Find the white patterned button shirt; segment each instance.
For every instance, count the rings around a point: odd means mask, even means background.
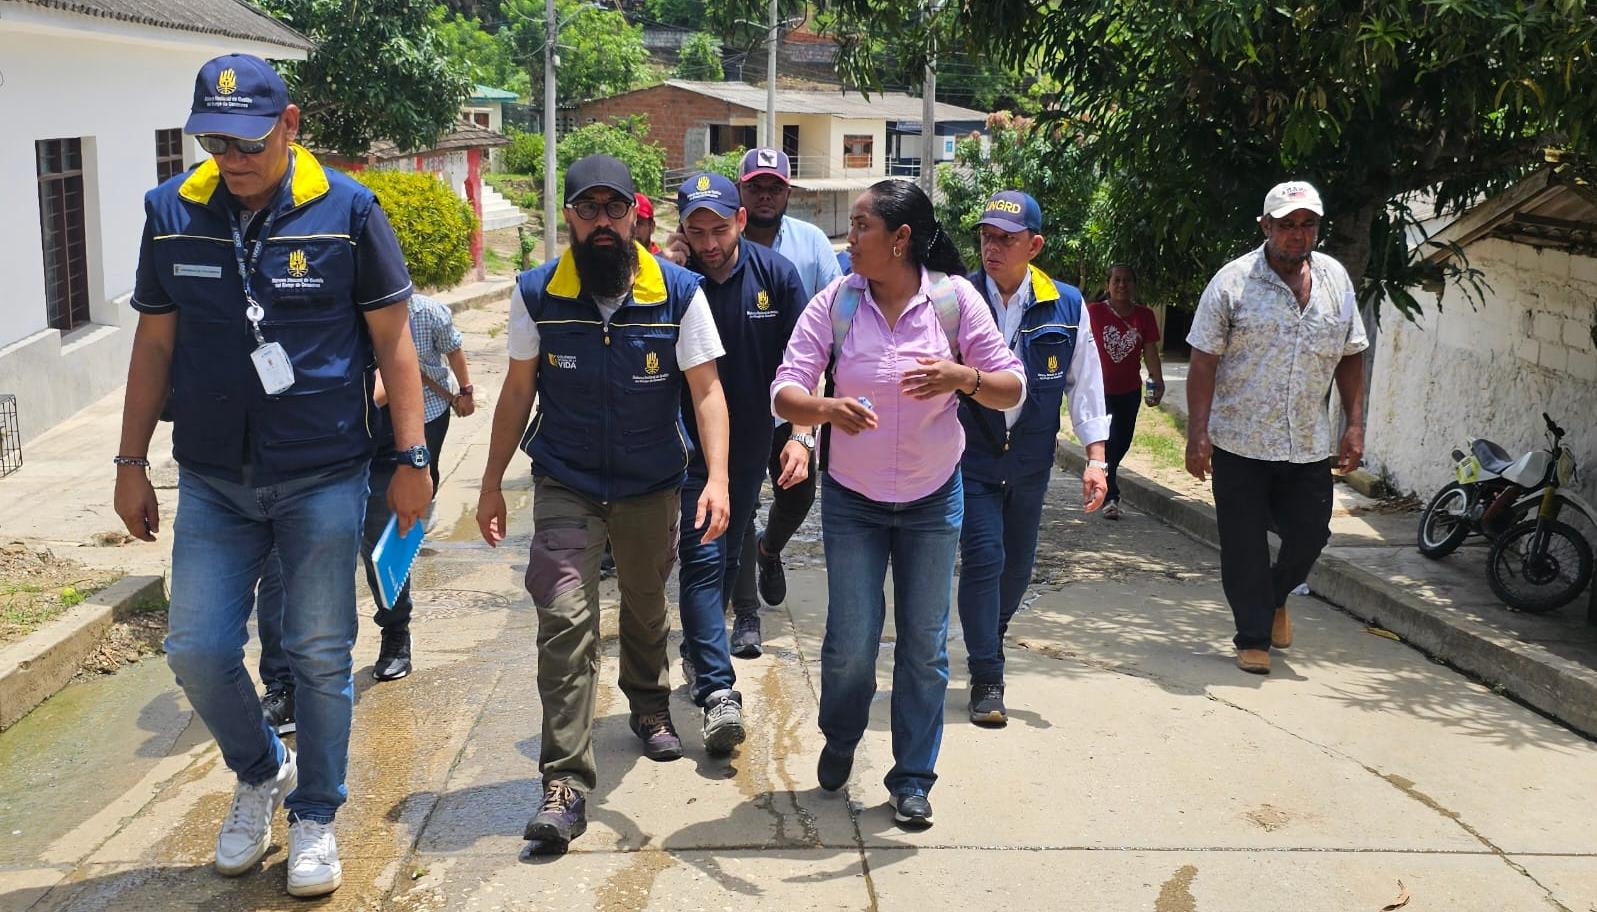
[[[1214,446],[1237,455],[1262,460],[1312,464],[1333,455],[1328,397],[1341,358],[1366,350],[1368,342],[1351,280],[1343,266],[1330,256],[1312,253],[1310,300],[1300,312],[1294,293],[1268,265],[1262,245],[1220,269],[1201,296],[1187,340],[1192,347],[1219,357],[1208,433]]]
[[[452,313],[447,305],[421,294],[412,294],[409,304],[409,324],[421,371],[444,388],[451,389],[450,370],[446,362],[446,356],[460,349],[463,338],[452,322]],[[441,416],[450,406],[448,399],[436,392],[430,384],[423,382],[424,420],[430,422]]]

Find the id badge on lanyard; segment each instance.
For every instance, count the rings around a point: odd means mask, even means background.
[[[291,388],[295,379],[292,362],[279,342],[266,340],[260,326],[266,312],[253,295],[250,282],[275,219],[276,210],[269,210],[264,216],[260,231],[253,246],[247,250],[244,241],[244,230],[238,218],[231,219],[234,248],[246,304],[245,315],[250,324],[257,345],[250,356],[265,393],[269,395],[277,395]]]

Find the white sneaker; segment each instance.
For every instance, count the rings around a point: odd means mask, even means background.
[[[341,868],[333,825],[300,818],[290,825],[288,841],[287,893],[297,897],[312,897],[333,893],[341,884]]]
[[[287,797],[297,786],[297,764],[294,752],[285,747],[286,757],[274,778],[255,786],[238,782],[230,809],[217,836],[214,868],[223,876],[238,876],[253,868],[264,855],[269,845],[272,818]]]

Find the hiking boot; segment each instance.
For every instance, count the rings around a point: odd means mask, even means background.
[[[586,831],[585,795],[560,780],[545,785],[541,810],[527,823],[523,838],[535,843],[532,854],[564,854],[571,841]]]
[[[1237,653],[1236,662],[1238,667],[1243,671],[1254,674],[1266,675],[1270,673],[1271,663],[1269,651],[1261,649],[1239,649]]]
[[[827,791],[836,791],[845,785],[851,772],[853,760],[853,752],[845,753],[832,747],[829,742],[823,746],[817,765],[817,777],[819,785]]]
[[[683,755],[682,744],[673,724],[668,710],[662,710],[657,712],[631,716],[629,723],[633,732],[643,743],[645,756],[649,759],[661,762],[675,760]]]
[[[1003,699],[1005,691],[1005,685],[1001,683],[971,684],[969,703],[969,718],[975,724],[994,727],[1001,727],[1007,724],[1007,712]]]
[[[780,552],[769,554],[764,550],[764,537],[762,533],[757,539],[756,550],[757,588],[762,599],[769,605],[780,605],[785,599],[787,591],[784,568]]]
[[[379,655],[373,667],[372,676],[376,681],[387,681],[396,680],[408,676],[411,672],[411,643],[408,628],[382,629]]]
[[[747,659],[757,658],[762,655],[761,626],[759,615],[755,612],[736,614],[734,622],[730,647],[732,656]]]
[[[287,893],[297,897],[313,897],[333,893],[341,884],[341,866],[332,824],[299,818],[290,825],[288,836]]]
[[[1273,619],[1271,633],[1271,646],[1278,649],[1286,649],[1292,645],[1293,637],[1293,627],[1291,618],[1286,606],[1282,605],[1276,609]]]
[[[728,754],[747,737],[742,714],[741,696],[736,690],[724,689],[710,694],[704,705],[703,738],[707,752],[718,755]]]
[[[285,799],[297,786],[297,765],[294,752],[285,748],[285,757],[274,777],[258,785],[236,784],[232,804],[217,836],[215,850],[215,868],[223,876],[237,876],[253,868],[265,854],[269,845],[272,818]]]
[[[265,721],[281,736],[297,731],[295,719],[295,690],[293,684],[270,684],[261,700]]]
[[[895,822],[905,829],[922,830],[930,827],[933,822],[932,808],[926,796],[918,793],[905,793],[893,796]]]

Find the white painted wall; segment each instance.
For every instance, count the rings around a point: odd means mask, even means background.
[[[181,127],[187,116],[196,71],[209,58],[236,50],[280,57],[302,53],[209,36],[134,26],[119,30],[107,21],[8,4],[0,21],[0,119],[8,128],[0,134],[0,276],[6,277],[0,296],[0,391],[17,395],[21,434],[24,442],[124,383],[135,315],[125,300],[133,285],[143,219],[142,197],[155,183],[155,130]],[[47,327],[34,141],[77,136],[84,139],[87,244],[92,324],[65,335]],[[190,143],[189,161],[203,155]]]
[[[886,176],[887,170],[886,164],[888,152],[886,140],[886,122],[882,119],[865,119],[833,117],[830,121],[830,131],[828,157],[830,170],[827,177]],[[873,137],[872,152],[873,156],[870,168],[844,168],[844,137],[850,135],[869,135]]]
[[[1597,500],[1597,347],[1592,337],[1597,320],[1597,259],[1489,238],[1466,248],[1472,266],[1482,269],[1491,288],[1483,305],[1474,310],[1459,289],[1449,288],[1438,314],[1434,295],[1416,294],[1425,310],[1416,323],[1405,322],[1392,308],[1385,308],[1372,381],[1366,447],[1370,469],[1385,474],[1396,488],[1426,498],[1450,479],[1451,450],[1472,437],[1489,437],[1514,454],[1545,445],[1541,412],[1546,411],[1569,432],[1568,440],[1582,468],[1581,490],[1588,500]]]

